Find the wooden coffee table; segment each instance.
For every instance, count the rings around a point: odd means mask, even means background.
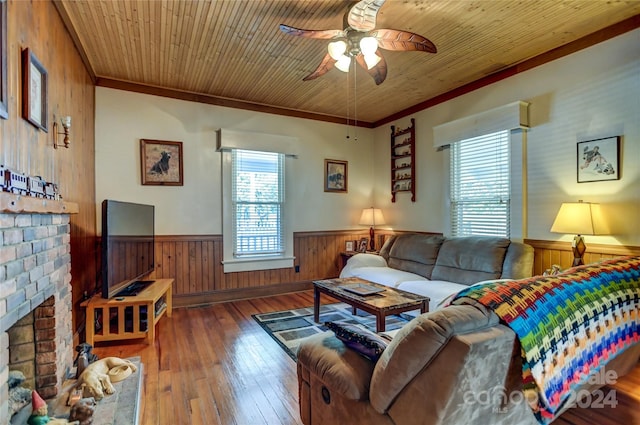
[[[319,323],[320,295],[322,293],[352,306],[354,315],[357,308],[376,316],[376,332],[385,332],[385,320],[386,316],[417,309],[422,313],[428,312],[429,297],[419,295],[403,291],[358,278],[338,278],[313,281],[314,289],[314,322]],[[361,295],[344,289],[350,285],[365,285],[383,290],[370,295]]]

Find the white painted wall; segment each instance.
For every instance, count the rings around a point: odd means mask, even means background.
[[[356,228],[361,208],[373,205],[383,209],[389,229],[443,232],[447,218],[443,208],[447,179],[445,168],[448,155],[433,148],[433,126],[491,109],[518,100],[531,102],[530,112],[532,127],[527,136],[528,197],[524,199],[528,222],[521,233],[524,238],[571,241],[572,235],[551,234],[549,230],[561,202],[581,200],[601,203],[615,233],[611,236],[587,236],[587,243],[640,245],[640,90],[640,30],[636,30],[415,114],[416,123],[417,201],[413,204],[406,193],[399,193],[396,203],[391,203],[390,180],[390,129],[388,125],[372,130],[358,129],[358,141],[345,142],[346,128],[340,125],[200,104],[98,87],[96,91],[96,200],[108,198],[156,204],[158,234],[221,234],[220,199],[220,153],[215,152],[214,130],[218,127],[298,137],[300,144],[300,157],[295,163],[292,199],[297,213],[292,224],[294,231],[334,230]],[[140,185],[139,138],[184,141],[185,187],[156,187]],[[623,134],[621,180],[576,184],[576,145],[579,140]],[[323,193],[323,164],[325,158],[349,160],[349,194]],[[410,125],[408,117],[394,123],[402,128]]]
[[[384,171],[375,173],[375,204],[383,210],[392,228],[439,232],[445,228],[447,217],[442,210],[446,182],[445,167],[448,155],[433,148],[433,126],[491,109],[518,100],[531,101],[530,114],[532,127],[527,135],[528,198],[527,207],[528,222],[523,237],[534,239],[571,241],[572,235],[551,234],[549,230],[561,202],[582,200],[601,203],[615,235],[607,236],[586,236],[587,243],[640,245],[640,30],[636,30],[589,48],[415,114],[417,134],[417,200],[414,204],[405,196],[392,205],[389,178],[389,125],[375,129],[375,169]],[[622,134],[621,179],[617,181],[576,183],[576,143],[580,141]],[[394,124],[404,127],[409,124],[408,117]]]
[[[360,228],[357,224],[362,208],[369,207],[372,199],[373,129],[358,129],[358,140],[353,142],[353,128],[350,141],[346,140],[346,127],[341,125],[202,104],[105,88],[96,87],[96,199],[99,204],[104,198],[156,205],[156,232],[160,235],[189,235],[222,234],[221,199],[221,153],[216,151],[216,129],[222,128],[296,137],[299,141],[298,159],[292,160],[291,172],[287,177],[287,196],[294,206],[295,214],[290,223],[293,231],[334,230]],[[183,142],[184,168],[184,186],[141,186],[140,159],[140,138]],[[348,193],[324,193],[324,159],[348,160]],[[98,204],[98,227],[101,222],[101,209]]]

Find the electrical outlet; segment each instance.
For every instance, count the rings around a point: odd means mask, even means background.
[[[295,267],[295,273],[299,273],[300,271],[300,267],[301,266],[297,265]]]

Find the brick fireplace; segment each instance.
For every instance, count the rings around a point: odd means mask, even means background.
[[[73,361],[73,345],[70,257],[69,213],[10,213],[0,212],[0,425],[8,424],[8,381],[9,370],[21,370],[27,378],[26,386],[37,390],[45,399],[54,397],[59,394],[62,384]]]

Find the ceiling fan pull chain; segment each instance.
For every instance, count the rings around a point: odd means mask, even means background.
[[[346,138],[348,142],[350,139],[350,132],[349,128],[350,122],[350,89],[349,74],[347,74],[347,100],[346,104],[347,110],[347,118],[346,123],[347,129],[347,133]]]
[[[352,61],[353,70],[354,88],[354,141],[358,142],[357,131],[357,77],[357,73],[355,61]]]

